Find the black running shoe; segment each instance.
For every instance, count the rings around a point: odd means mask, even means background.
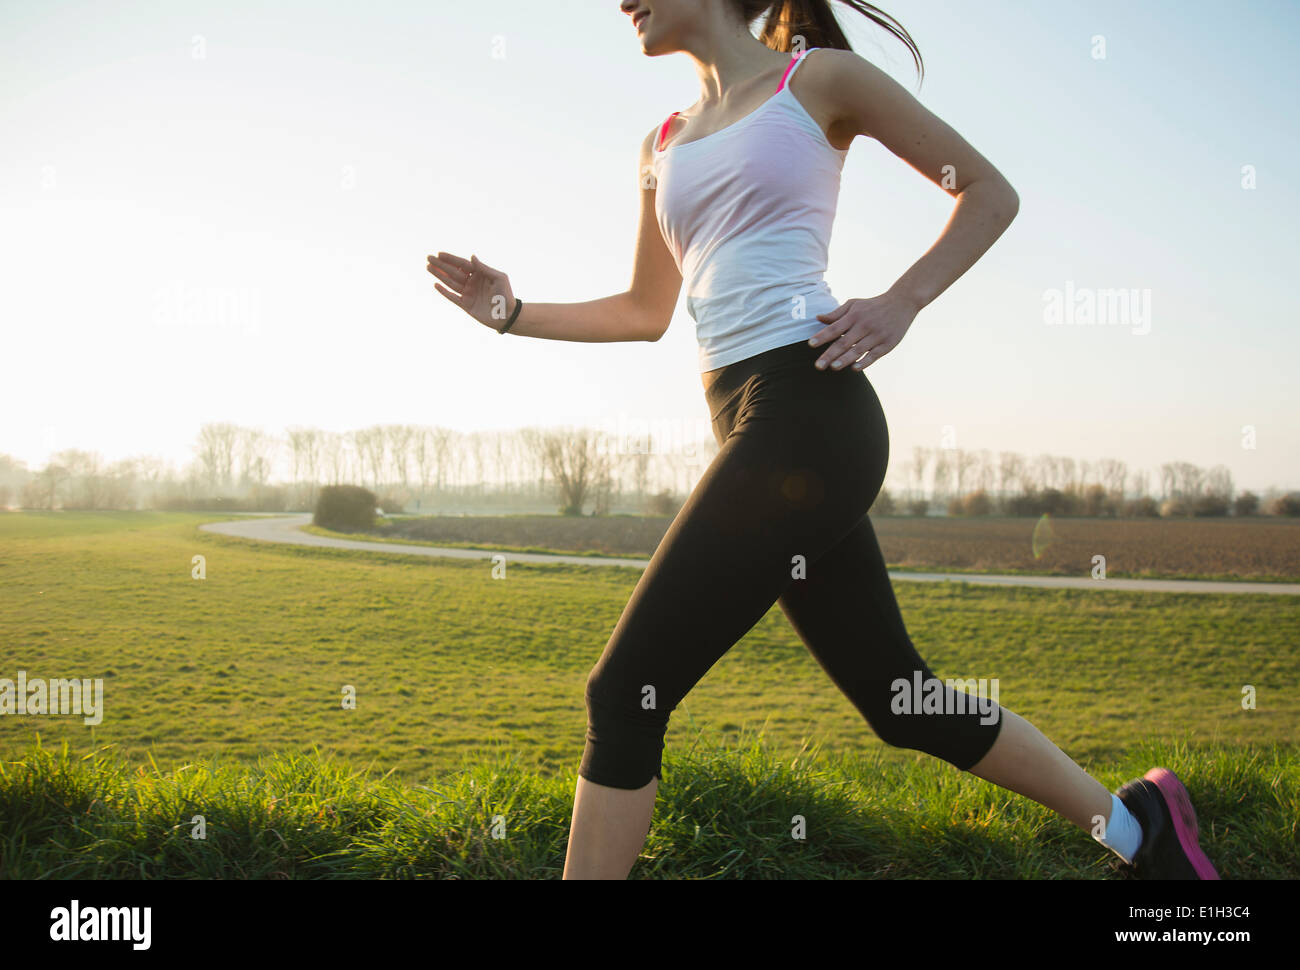
[[[1197,818],[1186,789],[1171,770],[1153,767],[1143,778],[1126,783],[1115,794],[1141,825],[1143,838],[1132,864],[1121,867],[1130,875],[1139,879],[1164,880],[1216,880],[1220,878],[1199,844]]]

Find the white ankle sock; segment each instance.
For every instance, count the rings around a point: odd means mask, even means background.
[[[1105,837],[1096,840],[1116,853],[1127,862],[1131,863],[1141,845],[1143,834],[1140,824],[1119,798],[1112,792],[1112,808],[1110,816],[1105,825]]]

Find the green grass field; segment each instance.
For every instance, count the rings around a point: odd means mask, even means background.
[[[40,872],[142,874],[453,874],[500,875],[557,872],[586,721],[582,687],[640,574],[634,569],[511,563],[505,579],[492,579],[492,564],[262,544],[199,532],[200,513],[53,513],[0,514],[0,677],[103,677],[104,722],[91,728],[71,716],[1,716],[0,875]],[[983,588],[945,584],[900,584],[896,590],[914,642],[939,677],[1000,678],[1001,704],[1025,716],[1112,787],[1163,758],[1193,787],[1212,859],[1239,852],[1232,877],[1296,878],[1300,615],[1291,597]],[[685,789],[664,785],[644,871],[664,875],[758,876],[810,870],[824,875],[1062,877],[1109,874],[1105,852],[1046,810],[921,754],[883,746],[773,609],[702,681],[672,716],[664,778],[684,778]],[[207,769],[175,770],[216,757],[233,772],[206,797],[237,801],[249,816],[240,841],[251,855],[222,853],[220,865],[158,847],[189,805],[177,793]],[[788,830],[789,805],[816,803],[833,844],[745,848],[743,832]],[[529,835],[471,847],[471,803],[488,795],[530,821]],[[328,821],[287,848],[262,845],[265,808]],[[91,772],[83,757],[107,746],[123,766]],[[317,749],[332,761],[268,761],[269,783],[250,765],[259,758],[309,756]],[[31,747],[38,733],[46,748],[69,745],[63,768]],[[435,809],[418,808],[433,791],[461,792]],[[897,855],[909,832],[925,834],[914,855]],[[1242,686],[1257,688],[1258,710],[1241,710]],[[357,710],[340,707],[345,684],[356,688]],[[190,577],[194,555],[206,557],[206,579]],[[761,746],[743,760],[736,748],[761,734]],[[445,822],[448,841],[418,839]],[[365,767],[384,780],[342,779]],[[51,798],[69,811],[31,811]],[[334,862],[306,863],[328,845]],[[52,836],[63,849],[35,849]],[[808,767],[810,745],[823,757]]]

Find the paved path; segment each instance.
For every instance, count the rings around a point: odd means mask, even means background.
[[[505,555],[510,562],[552,563],[643,568],[649,563],[645,559],[559,555],[454,548],[373,541],[351,540],[319,536],[299,531],[302,526],[311,523],[311,513],[269,516],[202,524],[200,529],[225,535],[270,542],[450,558],[489,560],[495,555]],[[1080,577],[991,575],[987,574],[890,572],[891,579],[898,581],[938,582],[951,581],[982,585],[1013,586],[1048,588],[1077,588],[1190,593],[1258,593],[1300,596],[1300,584],[1109,578],[1102,580]]]

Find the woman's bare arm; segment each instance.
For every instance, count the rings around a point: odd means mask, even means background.
[[[853,52],[830,49],[817,53],[795,79],[801,98],[807,98],[833,145],[842,147],[859,134],[872,137],[957,200],[951,218],[936,243],[882,294],[866,299],[851,299],[817,319],[826,325],[809,342],[825,348],[814,364],[819,368],[862,370],[892,350],[903,338],[917,314],[962,276],[994,244],[1018,213],[1020,199],[1006,178],[969,143],[884,72]]]
[[[664,241],[655,214],[655,184],[649,170],[657,131],[650,132],[641,147],[637,172],[640,197],[640,217],[632,283],[627,291],[595,300],[573,303],[535,303],[526,300],[509,334],[581,342],[656,341],[666,331],[681,287],[681,277]],[[498,329],[503,326],[516,302],[506,274],[475,259],[468,260],[446,253],[428,257],[428,271],[452,289],[435,284],[436,289],[486,326]]]
[[[892,290],[924,308],[963,275],[992,246],[1019,212],[1019,197],[1007,179],[959,133],[923,105],[888,74],[853,52],[835,50],[822,55],[822,62],[810,61],[805,84],[816,79],[816,95],[828,102],[833,120],[831,131],[838,139],[861,134],[875,139],[958,201],[951,219],[933,247],[896,281]]]

